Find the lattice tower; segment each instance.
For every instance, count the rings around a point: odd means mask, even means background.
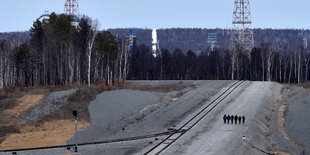
[[[253,30],[250,27],[252,23],[251,18],[250,5],[249,0],[235,0],[234,3],[233,19],[232,24],[233,22],[233,28],[231,32],[230,46],[230,50],[234,52],[244,52],[249,53],[252,49],[254,46]]]
[[[79,7],[78,0],[65,0],[65,11],[64,9],[65,14],[70,15],[74,15],[79,16]]]

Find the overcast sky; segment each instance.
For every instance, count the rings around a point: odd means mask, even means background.
[[[99,20],[100,25],[100,29],[115,28],[125,28],[129,27],[140,28],[174,28],[179,27],[194,28],[231,28],[233,5],[233,0],[79,0],[80,9],[80,13]],[[287,28],[310,29],[310,0],[250,0],[252,14],[253,28]],[[21,31],[28,30],[32,25],[33,21],[47,10],[51,12],[63,13],[64,9],[64,0],[0,0],[0,32]]]

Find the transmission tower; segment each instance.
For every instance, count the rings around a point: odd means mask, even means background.
[[[70,15],[74,15],[79,16],[79,9],[78,0],[65,0],[65,8],[64,10],[65,14]]]
[[[249,53],[252,49],[254,46],[253,30],[251,29],[250,28],[252,22],[251,19],[250,5],[249,0],[235,0],[234,3],[233,19],[232,24],[233,22],[233,28],[231,33],[230,48],[232,52],[242,52]]]

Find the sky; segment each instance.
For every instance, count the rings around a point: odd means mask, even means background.
[[[79,0],[80,9],[80,13],[88,16],[99,21],[100,25],[99,29],[118,28],[171,28],[231,28],[232,24],[233,0]],[[252,15],[252,28],[271,28],[280,29],[284,28],[305,29],[310,29],[310,0],[250,0],[251,11]],[[64,13],[64,4],[65,0],[0,0],[0,32],[27,31],[35,20],[46,11],[60,13]]]

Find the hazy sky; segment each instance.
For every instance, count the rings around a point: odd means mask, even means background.
[[[129,27],[142,28],[165,28],[178,27],[213,28],[231,28],[233,5],[233,0],[79,0],[81,14],[84,14],[100,21],[100,29],[115,28],[125,28]],[[310,0],[250,0],[253,24],[252,28],[287,28],[310,29]],[[21,31],[28,30],[32,25],[33,21],[41,15],[46,10],[58,13],[63,13],[64,9],[64,0],[0,0],[0,32],[17,31]]]

